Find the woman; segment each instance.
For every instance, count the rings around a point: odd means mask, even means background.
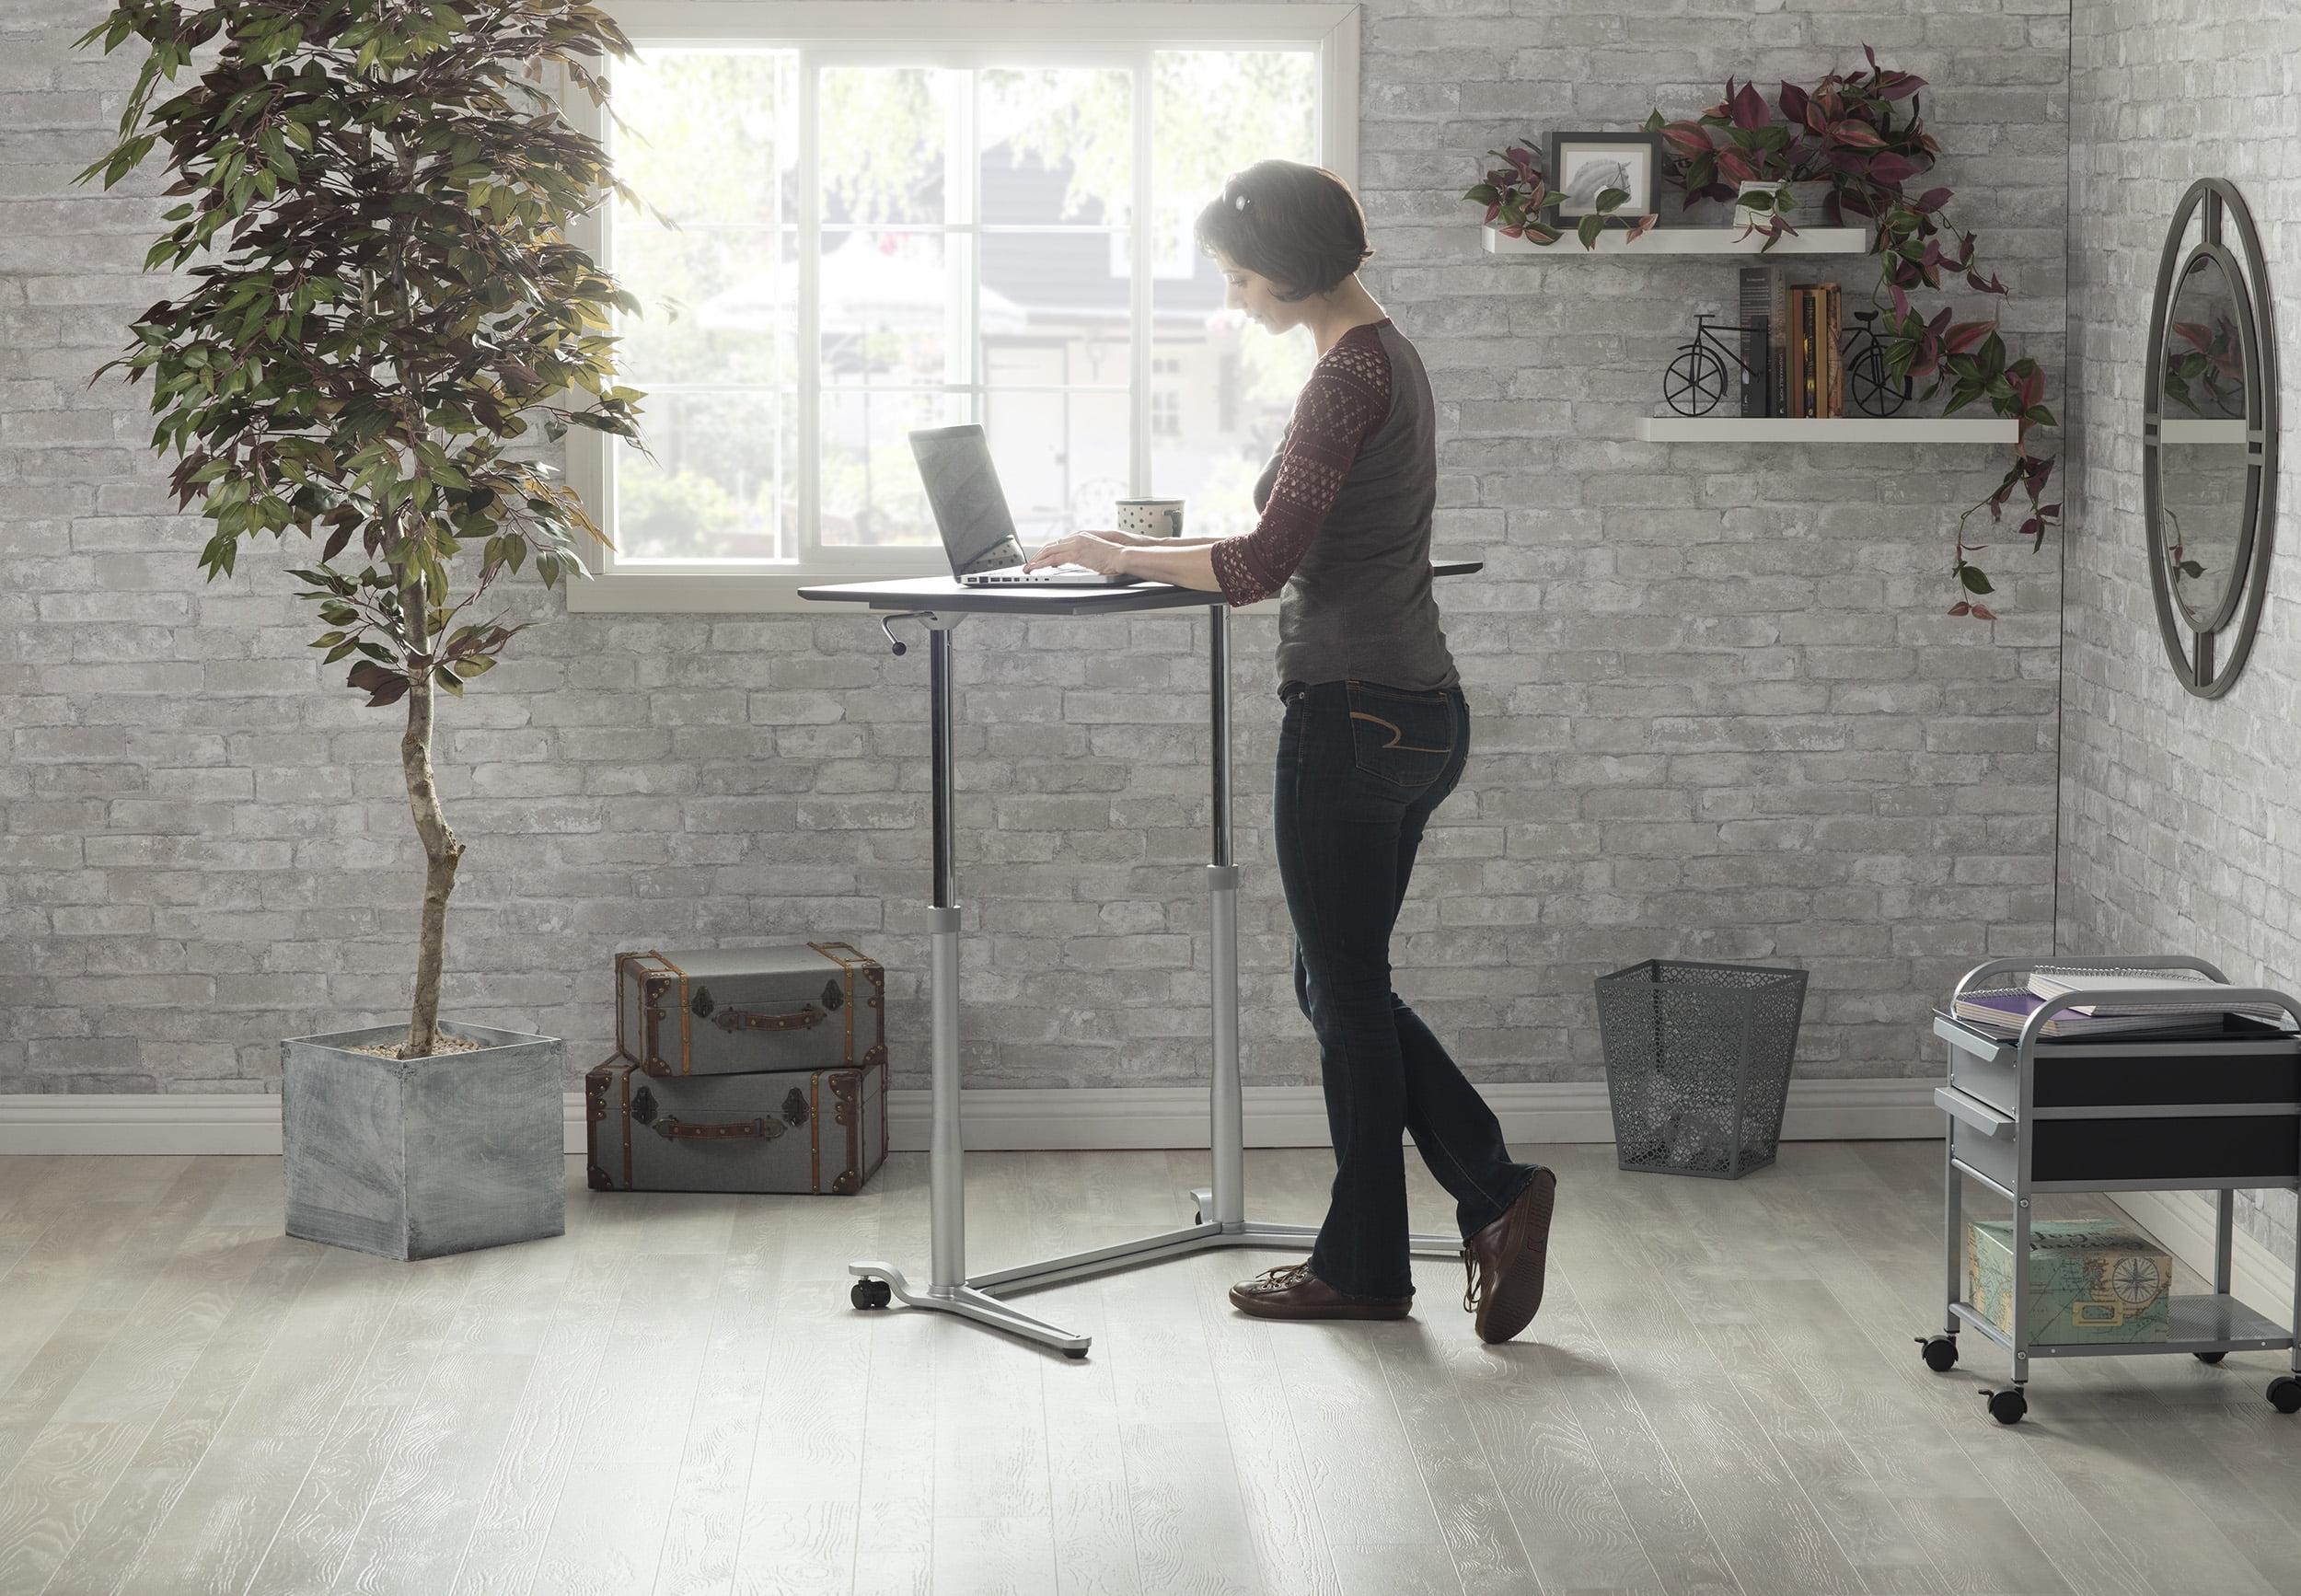
[[[1319,352],[1281,443],[1254,490],[1260,523],[1244,537],[1178,540],[1098,531],[1051,541],[1027,567],[1067,562],[1220,593],[1235,607],[1281,593],[1278,675],[1283,711],[1273,815],[1281,880],[1296,933],[1295,990],[1319,1040],[1325,1102],[1338,1165],[1327,1213],[1307,1262],[1273,1269],[1231,1290],[1231,1301],[1249,1315],[1285,1319],[1398,1319],[1413,1296],[1401,1131],[1455,1199],[1466,1275],[1464,1302],[1483,1340],[1508,1341],[1532,1318],[1542,1296],[1555,1174],[1511,1159],[1494,1115],[1431,1032],[1391,989],[1390,937],[1428,816],[1460,781],[1468,751],[1468,711],[1431,593],[1429,551],[1436,475],[1433,401],[1418,354],[1355,276],[1369,250],[1362,208],[1345,183],[1324,168],[1269,159],[1233,176],[1197,219],[1197,237],[1229,283],[1226,303],[1276,335],[1304,328]]]

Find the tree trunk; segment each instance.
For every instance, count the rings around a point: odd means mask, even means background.
[[[430,755],[434,688],[428,660],[428,585],[422,578],[403,598],[410,640],[408,723],[401,745],[402,763],[415,824],[424,845],[428,862],[421,916],[419,964],[410,1030],[400,1053],[403,1058],[430,1057],[436,1047],[439,991],[444,961],[445,912],[463,848],[447,825],[437,797]]]

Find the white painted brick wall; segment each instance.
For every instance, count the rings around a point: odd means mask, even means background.
[[[1634,127],[1654,103],[1694,111],[1735,77],[1804,79],[1859,62],[1862,40],[1937,83],[1926,102],[1970,225],[2014,291],[2006,321],[2051,374],[2062,370],[2066,6],[2040,0],[1643,0],[1596,13],[1567,1],[1388,0],[1366,7],[1361,99],[1362,187],[1380,253],[1367,281],[1423,352],[1441,408],[1440,548],[1489,561],[1442,596],[1476,722],[1469,774],[1431,830],[1395,944],[1400,983],[1479,1080],[1590,1079],[1599,1071],[1590,977],[1648,955],[1798,962],[1812,969],[1802,1066],[1813,1077],[1932,1074],[1924,1012],[1963,966],[2051,939],[2060,584],[2056,551],[1993,550],[2005,619],[1994,628],[1942,618],[1950,524],[2004,467],[1997,451],[1647,445],[1625,440],[1697,308],[1731,308],[1731,262],[1493,260],[1456,197],[1502,139],[1556,127]],[[231,581],[200,583],[201,521],[169,515],[142,389],[86,378],[166,285],[135,271],[163,208],[148,176],[105,195],[66,181],[107,145],[134,63],[69,52],[99,0],[10,0],[0,11],[0,529],[3,1091],[238,1091],[272,1086],[279,1036],[390,1021],[406,1012],[422,869],[395,756],[399,717],[364,710],[316,660],[280,547],[251,544]],[[447,1007],[567,1036],[572,1070],[607,1051],[609,960],[618,949],[845,936],[890,965],[896,1083],[923,1084],[927,821],[923,650],[896,660],[861,618],[570,617],[533,585],[514,589],[514,618],[552,616],[440,720],[439,783],[468,852],[451,915]],[[1184,1082],[1206,1070],[1204,635],[1193,619],[1099,623],[968,621],[960,632],[959,865],[969,920],[965,1063],[975,1084]],[[1246,1069],[1258,1082],[1315,1081],[1315,1050],[1289,989],[1290,940],[1267,838],[1274,623],[1257,617],[1235,627]]]
[[[2294,420],[2301,414],[2301,117],[2293,97],[2292,64],[2301,57],[2301,13],[2283,0],[2087,0],[2076,13],[2072,88],[2072,429],[2084,459],[2068,560],[2059,932],[2067,952],[2191,951],[2222,966],[2233,979],[2301,991],[2301,494],[2294,480]],[[2170,674],[2155,620],[2142,526],[2140,420],[2150,304],[2168,222],[2191,182],[2213,175],[2237,183],[2261,235],[2279,334],[2284,472],[2267,601],[2254,650],[2230,693],[2211,702],[2190,696]],[[2290,1193],[2261,1193],[2239,1209],[2246,1230],[2291,1258],[2295,1209]]]

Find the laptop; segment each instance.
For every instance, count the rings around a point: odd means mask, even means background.
[[[1056,565],[1025,573],[1021,568],[1028,558],[1022,548],[980,424],[917,430],[908,434],[955,580],[966,586],[1007,586],[1115,587],[1139,584],[1145,579],[1098,572],[1079,565]]]

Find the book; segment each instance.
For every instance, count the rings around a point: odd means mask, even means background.
[[[1785,357],[1786,366],[1785,415],[1793,418],[1801,415],[1802,384],[1800,374],[1802,369],[1802,288],[1793,285],[1787,291],[1786,316],[1784,333]]]
[[[2168,1015],[2179,1019],[2202,1014],[2233,1013],[2274,1022],[2286,1018],[2284,1009],[2274,1003],[2227,1003],[2212,996],[2219,984],[2199,974],[2154,970],[2055,970],[2050,968],[2030,971],[2027,990],[2041,1000],[2090,989],[2114,988],[2135,992],[2163,992],[2176,998],[2194,994],[2195,1001],[2135,1004],[2074,1004],[2066,1011],[2096,1018]]]
[[[1802,419],[1820,416],[1820,365],[1818,313],[1820,295],[1816,287],[1808,284],[1798,291],[1798,370],[1800,391],[1797,412]]]
[[[1833,282],[1821,285],[1820,345],[1821,369],[1821,401],[1819,414],[1828,417],[1843,416],[1843,366],[1842,301],[1840,285]]]
[[[2040,1027],[2041,1037],[2064,1038],[2077,1036],[2137,1035],[2197,1029],[2200,1016],[2193,1012],[2170,1010],[2159,1012],[2092,1015],[2063,1009]],[[2029,1016],[2044,1005],[2047,998],[2021,990],[1994,990],[1970,993],[1955,1001],[1952,1017],[1990,1035],[2008,1039],[2019,1035]]]
[[[1743,367],[1738,387],[1741,402],[1740,414],[1745,417],[1763,417],[1771,414],[1771,380],[1769,367],[1770,324],[1769,319],[1773,269],[1746,267],[1740,270],[1738,319],[1741,325],[1739,350]]]
[[[1768,322],[1769,416],[1786,417],[1791,414],[1788,403],[1787,333],[1789,325],[1787,280],[1781,268],[1769,268]]]

